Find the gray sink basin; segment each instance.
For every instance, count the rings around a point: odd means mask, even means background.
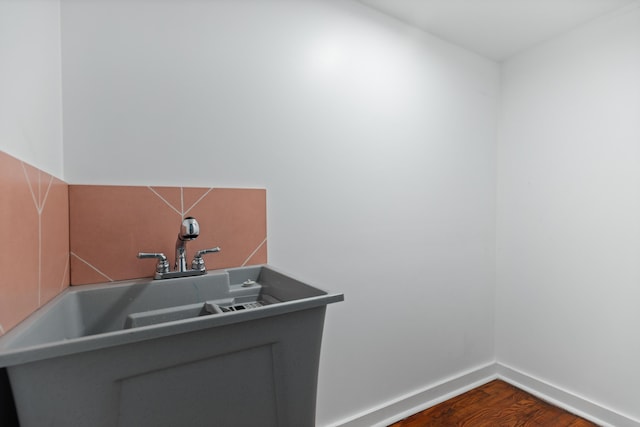
[[[21,424],[25,426],[52,425],[79,426],[210,425],[212,411],[229,425],[314,425],[318,357],[326,304],[344,300],[342,294],[331,294],[295,279],[268,265],[211,271],[202,276],[161,280],[137,280],[69,288],[0,339],[0,367],[7,367]],[[212,383],[224,378],[232,383],[213,391]],[[173,391],[164,385],[169,384],[183,391]],[[253,405],[250,412],[246,410],[246,404]]]

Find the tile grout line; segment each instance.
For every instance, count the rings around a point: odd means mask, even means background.
[[[25,164],[26,163],[22,162],[21,163],[25,178],[29,187],[35,207],[39,211],[38,201],[36,199],[35,193],[32,186],[31,182],[27,173]]]
[[[203,195],[184,212],[184,214],[186,214],[191,211],[194,207],[208,195],[214,188],[209,188]]]
[[[180,191],[181,209],[181,219],[184,219],[185,212],[184,209],[184,194],[183,187],[180,187]]]
[[[42,203],[40,208],[39,213],[42,213],[45,207],[48,196],[53,183],[53,176],[50,175],[50,177],[48,185],[43,199],[41,203]]]
[[[158,193],[150,186],[147,186],[148,189],[158,197],[166,204],[177,213],[180,215],[182,215],[183,214],[179,211],[170,203],[163,197]]]
[[[65,286],[65,278],[66,278],[68,273],[69,273],[70,262],[70,258],[69,253],[67,253],[65,269],[63,273],[61,284],[59,290],[60,288],[60,291],[64,290]],[[69,279],[68,284],[70,284],[70,276]]]
[[[38,208],[39,212],[40,212],[42,205],[42,198],[41,183],[42,171],[40,170],[38,170],[38,180],[37,184],[38,194]]]
[[[41,304],[42,261],[42,217],[41,217],[43,206],[40,199],[41,193],[41,176],[42,172],[38,170],[38,198],[36,199],[35,191],[27,173],[25,163],[21,161],[23,172],[31,193],[32,197],[38,216],[38,287],[37,304],[39,308]]]
[[[37,208],[38,218],[38,285],[37,304],[39,308],[41,305],[41,299],[42,277],[42,215],[41,217],[42,210],[41,181],[42,171],[38,170],[38,180],[37,184],[38,194],[38,204]]]
[[[37,206],[38,218],[38,307],[40,307],[42,303],[42,232],[43,234],[42,225],[42,215],[53,179],[53,176],[50,176],[49,183],[43,199],[42,194],[42,174],[45,172],[39,171],[38,174],[38,194],[39,206]]]
[[[75,257],[82,262],[101,275],[107,279],[108,281],[113,282],[114,280],[112,279],[104,273],[79,256],[73,252],[70,252],[71,255]]]
[[[53,180],[53,176],[49,174],[49,182],[44,197],[42,197],[42,174],[45,172],[39,171],[38,176],[38,195],[40,206],[37,207],[38,215],[38,306],[41,306],[42,302],[42,231],[42,216]]]
[[[42,272],[42,217],[39,211],[38,216],[38,308],[41,304]]]
[[[267,241],[267,240],[266,236],[265,238],[258,246],[245,260],[242,264],[241,267],[244,267],[249,261]]]

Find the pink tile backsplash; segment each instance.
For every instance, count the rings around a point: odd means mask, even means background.
[[[0,151],[0,234],[3,239],[0,260],[0,335],[6,332],[56,295],[69,285],[69,222],[68,185],[52,176]]]
[[[173,268],[175,242],[182,218],[188,216],[196,217],[200,225],[200,236],[187,244],[189,260],[196,250],[220,246],[222,252],[205,255],[207,269],[263,264],[267,261],[266,213],[266,191],[262,189],[230,189],[208,188],[71,185],[0,151],[0,235],[3,239],[0,260],[0,336],[5,333],[71,284],[78,285],[153,276],[156,260],[138,260],[137,252],[165,252]]]
[[[135,256],[140,252],[162,252],[167,256],[172,267],[175,259],[175,243],[182,219],[187,216],[194,216],[200,224],[200,236],[187,244],[189,262],[196,250],[220,246],[223,251],[205,256],[207,269],[235,267],[245,265],[267,263],[266,238],[266,191],[259,189],[228,189],[208,188],[74,185],[69,187],[70,201],[71,284],[76,285],[153,276],[156,261],[152,259],[139,260]]]

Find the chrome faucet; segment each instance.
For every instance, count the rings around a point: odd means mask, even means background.
[[[199,235],[199,225],[196,219],[192,217],[186,217],[182,222],[180,231],[176,240],[175,251],[176,254],[174,270],[178,272],[182,272],[187,271],[186,262],[186,242],[196,239]]]
[[[154,258],[158,259],[154,278],[157,279],[181,277],[200,275],[206,274],[206,268],[202,256],[209,253],[219,252],[221,249],[218,247],[207,249],[197,251],[191,264],[191,269],[187,269],[187,264],[186,243],[197,238],[200,232],[199,225],[196,219],[192,217],[187,217],[183,219],[179,233],[176,241],[175,250],[176,255],[174,269],[173,273],[169,269],[169,264],[166,256],[162,253],[140,253],[136,256],[141,259],[150,258]]]

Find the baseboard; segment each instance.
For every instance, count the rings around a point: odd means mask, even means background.
[[[408,416],[421,411],[486,383],[497,378],[501,379],[539,398],[604,427],[640,427],[640,422],[624,415],[616,412],[584,398],[501,363],[492,363],[465,372],[438,383],[430,385],[420,390],[405,395],[336,423],[331,424],[325,427],[385,427]]]
[[[326,427],[383,427],[449,399],[486,383],[496,378],[495,369],[495,362],[481,367],[464,372],[456,376],[400,397],[377,407],[373,408],[342,421],[332,424]]]
[[[543,400],[604,427],[640,427],[640,421],[631,418],[556,386],[527,374],[501,363],[496,363],[495,370],[497,377]]]

